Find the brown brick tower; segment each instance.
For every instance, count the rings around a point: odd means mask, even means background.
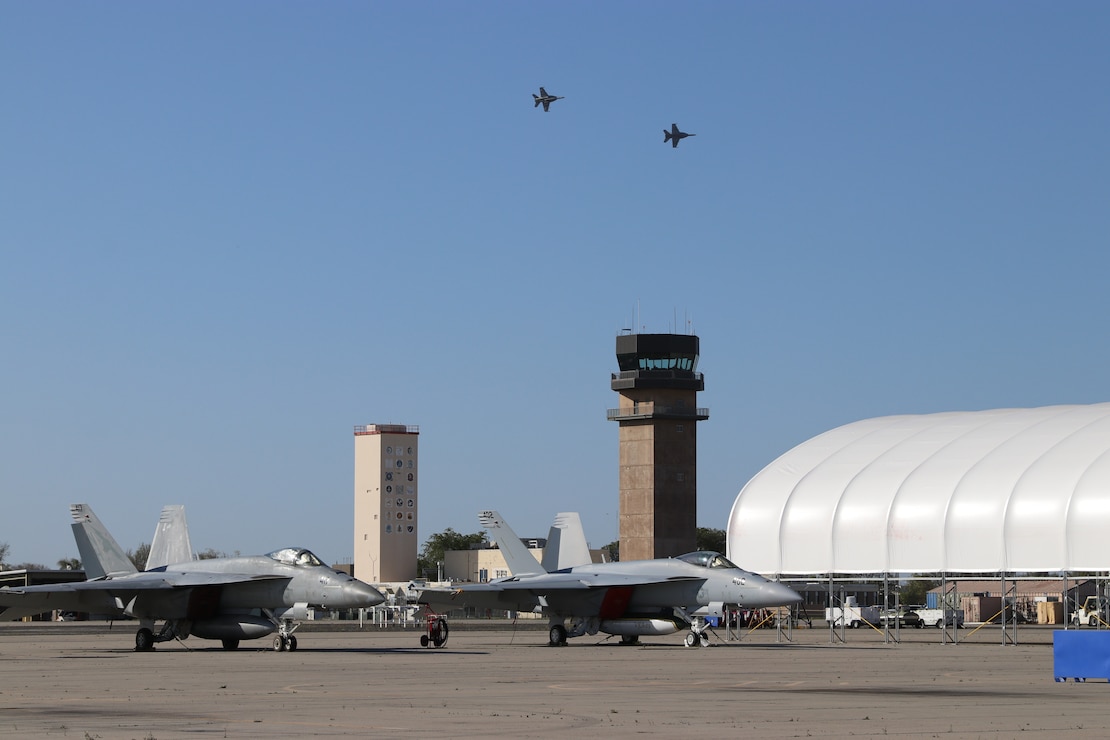
[[[620,394],[619,408],[608,410],[608,419],[619,422],[620,554],[621,561],[668,557],[695,550],[697,500],[696,477],[696,422],[708,419],[708,408],[697,408],[697,392],[704,389],[703,374],[696,372],[700,345],[698,336],[669,334],[625,334],[616,337],[616,350],[619,372],[612,375],[611,388]]]

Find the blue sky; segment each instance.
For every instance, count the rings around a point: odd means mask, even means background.
[[[829,428],[876,415],[1107,401],[1110,129],[1110,5],[1100,2],[688,2],[590,3],[0,3],[0,347],[0,492],[9,561],[47,563],[76,555],[65,505],[89,502],[126,548],[149,541],[162,503],[185,503],[196,547],[253,553],[301,543],[332,562],[350,558],[354,424],[403,423],[421,426],[420,540],[447,527],[478,532],[477,510],[497,508],[523,536],[544,536],[555,511],[580,511],[593,546],[617,539],[617,425],[605,419],[620,330],[697,332],[711,418],[699,426],[699,525],[723,528],[739,488],[779,454]],[[672,150],[661,134],[673,122],[698,135]],[[541,85],[563,97],[545,115],[529,97]]]

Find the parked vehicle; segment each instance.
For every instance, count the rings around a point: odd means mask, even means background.
[[[1070,618],[1071,623],[1075,626],[1087,625],[1093,627],[1097,627],[1100,621],[1106,622],[1104,605],[1100,604],[1099,597],[1092,595],[1086,598],[1082,605],[1075,611],[1071,613]]]
[[[885,625],[921,628],[925,624],[916,611],[908,610],[904,610],[886,609],[880,615],[880,621]]]
[[[826,621],[835,626],[844,626],[855,629],[861,627],[866,624],[875,625],[879,624],[879,608],[875,606],[859,606],[855,597],[847,597],[844,607],[832,607],[826,608]]]
[[[961,609],[928,609],[924,607],[910,607],[910,610],[916,613],[920,618],[924,626],[940,628],[944,626],[953,626],[961,628],[964,626],[964,611]]]

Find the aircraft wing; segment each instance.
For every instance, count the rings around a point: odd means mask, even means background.
[[[704,580],[695,576],[671,576],[661,577],[637,574],[596,573],[568,572],[566,573],[553,573],[531,576],[512,577],[491,583],[510,589],[519,589],[534,590],[541,593],[553,590],[568,590],[643,586],[664,583]]]
[[[133,576],[121,578],[110,578],[68,583],[0,589],[0,603],[7,603],[9,593],[21,595],[91,591],[100,591],[119,593],[205,586],[240,584],[254,581],[290,579],[286,576],[262,574],[186,572],[140,572]]]
[[[105,578],[87,581],[36,586],[0,588],[0,620],[10,620],[54,610],[79,611],[100,614],[116,614],[122,611],[121,603],[126,603],[139,593],[180,591],[186,589],[209,586],[225,586],[258,581],[287,579],[287,576],[234,573],[176,572],[146,572],[117,578]]]
[[[604,597],[605,592],[614,588],[629,589],[639,586],[650,586],[667,583],[685,583],[703,580],[695,576],[659,577],[625,574],[596,574],[567,572],[514,577],[483,583],[462,583],[453,588],[427,588],[421,591],[419,602],[442,608],[474,607],[478,608],[530,610],[554,599],[563,603],[586,602],[593,603]]]

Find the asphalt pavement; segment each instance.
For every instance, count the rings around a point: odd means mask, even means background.
[[[269,640],[246,641],[238,651],[223,651],[217,643],[193,639],[161,644],[151,653],[134,653],[132,624],[0,624],[0,737],[134,738],[138,740],[209,737],[246,738],[341,737],[597,737],[661,736],[680,737],[873,737],[1011,738],[1028,733],[1096,737],[1110,736],[1107,682],[1055,683],[1050,628],[1022,628],[1016,644],[1004,644],[1000,629],[962,630],[960,644],[941,644],[939,630],[903,630],[897,643],[875,630],[850,631],[844,643],[826,629],[797,629],[788,635],[760,629],[728,642],[720,631],[709,648],[685,648],[680,633],[625,647],[599,636],[573,639],[567,647],[548,648],[545,629],[505,624],[455,625],[444,648],[421,648],[418,631],[307,623],[298,633],[298,651],[273,653]]]

